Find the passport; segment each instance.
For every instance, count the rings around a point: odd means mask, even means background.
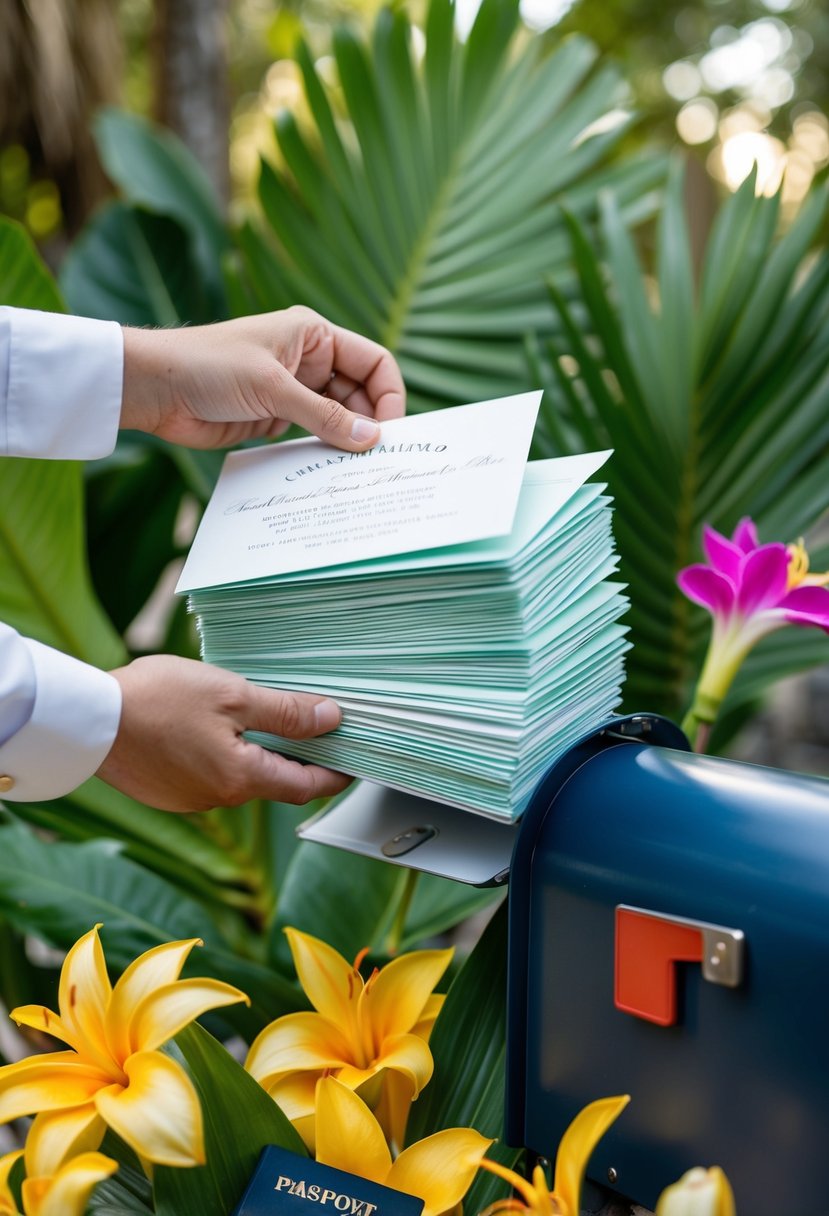
[[[420,1216],[424,1206],[423,1200],[290,1152],[275,1146],[267,1146],[262,1152],[247,1188],[233,1216],[350,1216]]]

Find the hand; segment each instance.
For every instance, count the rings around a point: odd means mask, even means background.
[[[325,733],[339,725],[341,714],[335,702],[315,695],[274,691],[259,687],[234,674],[200,662],[173,656],[153,656],[139,659],[112,673],[122,687],[123,705],[118,734],[97,775],[126,794],[150,806],[169,811],[201,811],[217,805],[235,806],[255,797],[297,804],[341,792],[352,779],[328,769],[292,761],[244,740],[241,732],[252,728],[296,739],[308,739]]]
[[[164,330],[124,329],[124,379],[121,427],[151,432],[171,442],[194,448],[228,447],[249,439],[279,436],[294,422],[331,444],[349,451],[364,451],[376,443],[380,432],[377,423],[404,415],[405,392],[400,372],[391,354],[375,342],[333,324],[305,307],[294,308],[200,327]]]

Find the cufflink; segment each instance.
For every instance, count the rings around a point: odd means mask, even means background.
[[[6,793],[13,789],[15,785],[15,778],[9,775],[0,775],[0,794]]]

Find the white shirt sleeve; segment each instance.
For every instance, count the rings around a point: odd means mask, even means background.
[[[123,336],[118,324],[0,306],[0,456],[87,460],[106,455],[114,448],[121,408],[123,373]],[[37,801],[65,795],[93,774],[106,756],[117,733],[121,709],[120,686],[111,675],[19,635],[15,630],[0,622],[0,800]]]
[[[109,454],[115,446],[121,409],[123,380],[123,335],[118,323],[0,306],[0,455],[57,459],[95,459]]]
[[[109,674],[20,635],[0,623],[0,739],[0,775],[0,797],[8,801],[41,801],[65,795],[93,775],[105,758],[116,736],[121,710],[120,684]]]

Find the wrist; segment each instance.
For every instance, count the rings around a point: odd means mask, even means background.
[[[122,327],[124,346],[124,366],[120,429],[129,429],[157,433],[169,408],[175,372],[175,342],[171,331]]]

